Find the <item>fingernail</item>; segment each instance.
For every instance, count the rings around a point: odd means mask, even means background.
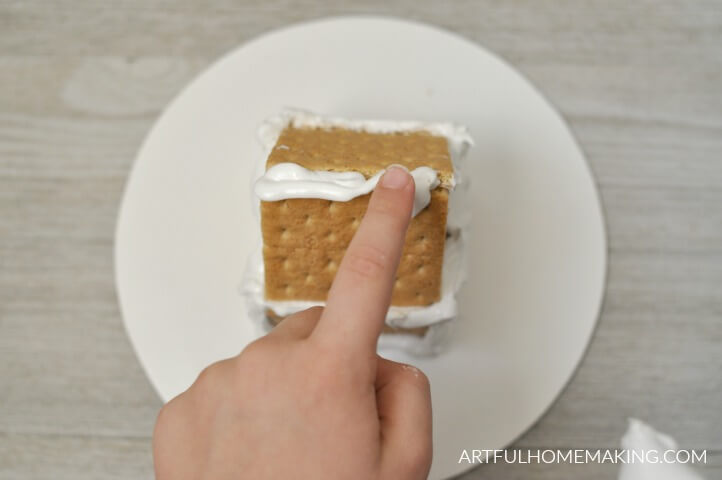
[[[410,179],[410,176],[407,169],[400,165],[390,165],[380,180],[381,185],[386,188],[393,189],[402,189],[407,185]]]

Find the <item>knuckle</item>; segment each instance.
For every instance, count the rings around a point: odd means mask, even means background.
[[[415,376],[415,380],[419,386],[423,388],[425,390],[430,390],[430,382],[428,377],[425,373],[420,370],[417,369],[419,375]]]
[[[189,390],[185,393],[190,393],[198,391],[208,392],[209,391],[217,388],[225,383],[229,369],[229,365],[232,363],[232,359],[224,359],[216,362],[204,368],[199,374],[196,380]],[[177,398],[181,398],[183,394]]]
[[[160,436],[165,430],[166,424],[170,421],[169,417],[170,415],[169,404],[165,404],[159,411],[156,420],[154,431],[154,437],[156,438]]]
[[[154,443],[163,442],[171,435],[170,431],[177,422],[179,397],[173,399],[161,407],[157,415],[153,431],[153,439]]]
[[[424,392],[430,392],[430,382],[427,375],[422,371],[414,366],[408,365],[403,365],[402,367],[407,376],[407,381],[415,386]]]
[[[214,365],[209,365],[202,370],[199,374],[196,380],[197,383],[205,383],[209,381],[215,374],[215,370]]]
[[[388,255],[379,249],[370,245],[362,245],[354,249],[349,251],[347,255],[346,265],[349,270],[363,277],[372,278],[377,276],[384,272],[387,268],[389,263]]]
[[[253,359],[260,357],[265,356],[267,337],[262,337],[248,344],[241,352],[238,358],[242,360]]]
[[[248,344],[237,357],[234,358],[232,362],[234,366],[233,372],[244,376],[255,369],[262,368],[266,365],[277,349],[274,347],[278,346],[278,342],[270,336],[264,336]]]
[[[215,363],[204,368],[199,374],[194,384],[196,388],[206,389],[211,386],[215,384],[219,375],[218,367]]]

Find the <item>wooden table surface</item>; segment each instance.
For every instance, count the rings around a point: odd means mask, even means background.
[[[515,443],[520,448],[616,448],[629,416],[638,417],[675,436],[685,448],[708,449],[707,479],[722,478],[722,1],[462,1],[376,0],[364,6],[349,1],[330,3],[322,0],[182,1],[159,0],[73,1],[0,1],[0,479],[152,478],[150,435],[160,402],[140,368],[123,330],[115,293],[112,258],[114,227],[124,185],[138,145],[165,104],[193,77],[221,54],[265,31],[302,20],[343,13],[380,13],[425,21],[456,31],[500,54],[531,79],[565,115],[587,155],[601,191],[609,233],[610,257],[607,292],[598,328],[583,363],[561,397],[535,426]],[[470,479],[616,479],[618,465],[584,465],[487,465],[462,477]]]

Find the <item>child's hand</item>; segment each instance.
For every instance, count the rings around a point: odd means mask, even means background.
[[[196,479],[395,479],[426,479],[431,463],[431,404],[428,380],[418,369],[383,359],[376,354],[376,344],[385,319],[413,203],[414,184],[408,172],[394,166],[385,173],[370,200],[368,210],[339,267],[325,308],[316,307],[288,317],[268,335],[248,345],[239,356],[218,362],[205,369],[192,386],[161,409],[154,433],[154,454],[156,474],[159,480]]]

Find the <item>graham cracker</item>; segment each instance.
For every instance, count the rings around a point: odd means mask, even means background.
[[[297,300],[324,301],[342,258],[367,208],[370,194],[344,202],[315,199],[291,199],[261,203],[261,220],[265,277],[265,295],[268,300]],[[404,164],[410,169],[428,165],[447,176],[449,182],[453,172],[446,139],[419,132],[404,134],[375,134],[338,129],[289,128],[283,131],[267,162],[267,168],[282,162],[293,162],[312,170],[358,171],[369,177],[395,163]],[[393,290],[391,304],[398,306],[425,306],[440,300],[449,190],[441,186],[432,191],[430,205],[412,219],[406,237],[404,247]]]
[[[266,168],[285,162],[295,163],[310,170],[345,171],[358,171],[368,178],[392,164],[400,164],[412,170],[418,167],[426,166],[436,170],[442,187],[450,188],[454,172],[446,138],[432,135],[424,131],[389,133],[375,133],[337,128],[324,129],[287,127],[280,135],[267,160]]]

